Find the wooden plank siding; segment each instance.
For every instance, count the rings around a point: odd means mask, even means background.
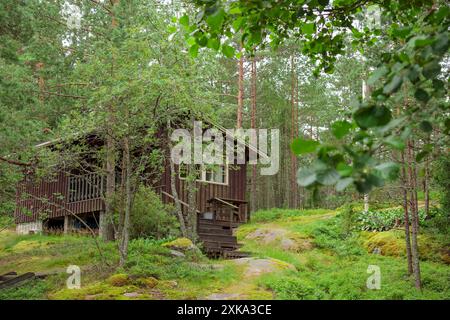
[[[16,200],[15,219],[16,223],[23,223],[35,221],[40,217],[44,217],[52,218],[61,217],[73,213],[78,214],[104,210],[104,200],[99,196],[89,198],[84,192],[84,200],[69,202],[69,176],[61,171],[53,180],[41,180],[38,182],[28,181],[22,182],[18,185],[16,195]],[[82,194],[82,189],[78,191]]]
[[[213,197],[234,199],[246,201],[246,164],[242,164],[238,165],[229,166],[228,179],[228,185],[203,182],[198,181],[195,183],[197,191],[196,197],[197,209],[201,212],[207,211],[207,201]],[[188,185],[186,181],[178,178],[178,173],[176,176],[176,189],[181,201],[188,202]],[[167,165],[161,179],[161,189],[167,193],[172,194],[170,179],[170,171]],[[246,221],[247,208],[245,204],[240,207],[240,215],[241,221]],[[163,202],[168,203],[173,203],[173,200],[167,196],[162,195]],[[183,205],[182,208],[183,212],[186,213],[187,208]]]
[[[85,183],[80,183],[78,177],[72,177],[72,183],[70,183],[70,177],[66,174],[61,172],[52,180],[35,182],[31,181],[23,182],[18,185],[16,196],[16,204],[15,217],[16,223],[23,223],[35,221],[40,217],[56,218],[71,214],[71,212],[78,214],[99,211],[103,211],[105,207],[104,202],[101,196],[101,192],[91,188]],[[207,201],[215,197],[241,200],[245,200],[246,192],[246,164],[229,166],[228,179],[228,185],[200,182],[196,181],[197,195],[196,193],[197,209],[201,212],[207,211]],[[170,181],[170,174],[169,165],[167,164],[160,180],[160,188],[167,193],[172,194]],[[185,180],[180,180],[177,173],[176,178],[176,186],[178,194],[181,200],[188,203],[188,195],[187,184]],[[246,220],[247,209],[246,205],[241,205],[239,214],[242,222]],[[162,194],[163,203],[173,203],[173,200]],[[103,180],[90,177],[91,180],[104,186]],[[78,194],[70,194],[70,188],[75,188]],[[186,207],[182,206],[184,213],[186,213]],[[48,201],[43,201],[40,199],[48,199]]]

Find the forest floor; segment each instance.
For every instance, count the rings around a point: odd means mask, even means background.
[[[45,279],[36,279],[16,288],[0,290],[0,299],[450,299],[450,285],[449,244],[447,235],[437,235],[424,227],[420,238],[423,291],[416,290],[406,272],[406,260],[404,256],[404,234],[400,229],[381,232],[356,232],[345,236],[341,231],[341,222],[337,212],[328,210],[292,210],[274,209],[259,212],[253,216],[252,222],[239,227],[237,231],[238,240],[243,244],[241,250],[250,253],[250,257],[233,260],[209,260],[196,251],[187,251],[184,256],[176,256],[159,241],[139,239],[131,242],[127,266],[117,270],[117,249],[113,243],[100,243],[103,259],[99,255],[93,238],[71,236],[15,235],[13,231],[0,232],[0,274],[11,271],[21,273],[30,271],[50,273]],[[65,271],[69,265],[78,265],[81,269],[81,289],[66,289],[66,281],[69,276]],[[369,266],[379,267],[381,277],[380,290],[367,289],[366,281],[371,275],[368,271]]]

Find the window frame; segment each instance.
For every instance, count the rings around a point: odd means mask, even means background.
[[[225,177],[224,175],[225,181],[226,182],[218,182],[214,181],[206,180],[206,176],[207,168],[204,164],[200,165],[200,179],[196,179],[195,181],[198,182],[211,184],[222,185],[228,185],[229,183],[229,169],[228,164],[227,164],[219,165],[224,167]],[[186,180],[186,177],[181,176],[181,171],[182,173],[181,167],[182,165],[186,166],[186,164],[181,163],[183,164],[179,164],[178,171],[178,178],[181,180]]]

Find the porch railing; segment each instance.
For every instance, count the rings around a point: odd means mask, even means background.
[[[95,173],[88,174],[77,176],[70,176],[68,184],[68,203],[74,202],[100,198],[103,194],[104,189],[106,184],[105,177],[99,174]]]

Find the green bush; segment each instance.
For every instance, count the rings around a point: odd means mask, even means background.
[[[386,231],[391,229],[396,226],[400,226],[404,225],[404,210],[401,206],[396,208],[391,208],[382,210],[365,212],[359,212],[357,220],[358,220],[359,228],[366,231]],[[433,207],[430,210],[430,215],[432,219],[436,218],[440,215],[442,211],[437,208]],[[426,215],[424,208],[419,208],[419,224],[424,224]],[[411,222],[411,215],[409,219]]]
[[[342,226],[342,217],[335,217],[337,218],[321,222],[317,227],[313,229],[311,233],[314,238],[315,245],[319,248],[331,250],[339,256],[356,255],[361,255],[364,251],[359,244],[358,239],[358,234],[353,232],[349,233],[344,232]]]
[[[285,218],[289,218],[303,216],[311,215],[322,214],[329,212],[329,210],[325,209],[309,209],[303,210],[295,209],[291,209],[271,208],[273,209],[261,210],[256,212],[251,215],[251,222],[268,222],[277,220]]]
[[[277,299],[284,300],[314,300],[323,298],[323,294],[313,286],[303,279],[299,277],[293,276],[284,276],[286,277],[270,278],[263,282],[264,286],[272,290],[275,294]]]
[[[434,161],[433,171],[433,182],[438,188],[440,192],[440,198],[439,196],[441,208],[446,215],[450,218],[450,158],[447,156],[442,156],[442,157]]]
[[[342,231],[345,235],[350,235],[356,228],[357,230],[358,220],[357,222],[358,216],[357,211],[355,210],[353,205],[352,204],[348,204],[343,207],[338,216],[340,219]]]
[[[147,187],[141,186],[135,196],[131,216],[131,223],[130,234],[131,238],[141,238],[139,237],[160,239],[164,238],[177,236],[179,232],[179,224],[177,219],[173,212],[173,207],[162,203],[161,199],[154,191]]]
[[[213,271],[207,269],[203,269],[196,263],[201,262],[206,263],[206,259],[199,251],[191,252],[182,258],[172,256],[169,249],[161,246],[161,243],[167,242],[168,239],[161,240],[145,239],[141,239],[143,238],[130,241],[128,259],[125,266],[125,271],[131,275],[143,277],[153,277],[157,279],[169,280],[174,279],[194,278],[199,280]]]

